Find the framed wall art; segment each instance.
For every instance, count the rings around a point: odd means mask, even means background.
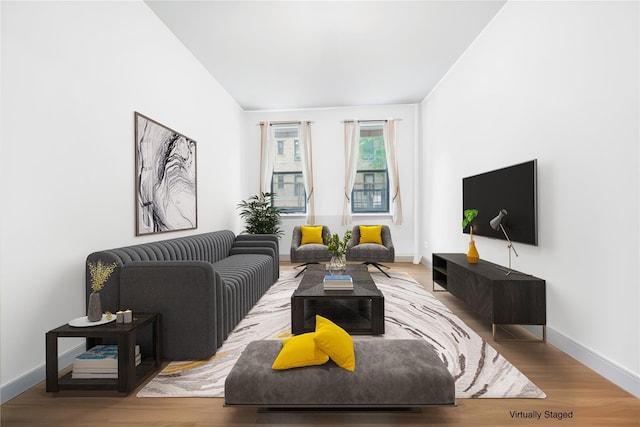
[[[197,228],[197,180],[196,141],[189,138],[135,111],[135,155],[136,235],[141,235]]]

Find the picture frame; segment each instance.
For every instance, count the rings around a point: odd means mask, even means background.
[[[197,229],[197,143],[192,139],[136,111],[134,115],[135,119],[135,193],[136,215],[136,236],[182,230]]]

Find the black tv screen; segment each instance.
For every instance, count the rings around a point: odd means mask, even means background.
[[[537,245],[537,160],[532,160],[523,163],[468,177],[463,178],[463,211],[469,209],[478,209],[478,215],[472,223],[474,235],[478,235],[506,240],[502,229],[494,230],[490,225],[490,221],[498,215],[501,209],[507,210],[507,215],[502,219],[502,224],[511,241]],[[469,234],[469,226],[462,231]]]

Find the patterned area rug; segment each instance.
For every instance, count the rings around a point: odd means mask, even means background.
[[[372,277],[385,296],[385,333],[384,337],[354,336],[354,339],[424,339],[435,349],[455,379],[456,385],[456,398],[546,398],[545,393],[540,389],[410,276],[405,273],[391,273],[391,279],[379,273],[372,273]],[[296,271],[282,271],[280,279],[259,301],[231,334],[214,356],[207,360],[172,362],[138,393],[137,397],[223,397],[225,378],[249,341],[267,339],[282,339],[290,336],[290,298],[301,278],[294,278]]]

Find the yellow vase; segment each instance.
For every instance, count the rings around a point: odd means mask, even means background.
[[[471,240],[469,245],[469,249],[467,254],[468,262],[474,264],[478,263],[479,258],[479,254],[477,250],[475,245],[475,241]]]

